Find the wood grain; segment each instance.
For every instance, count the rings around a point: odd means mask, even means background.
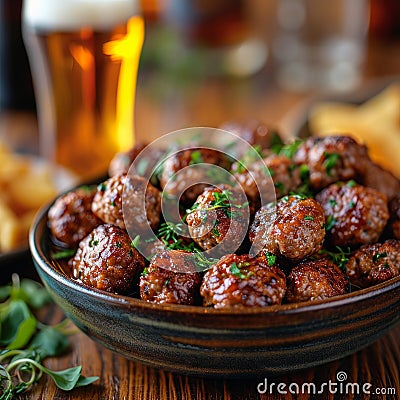
[[[18,400],[143,400],[177,400],[188,399],[211,400],[227,399],[244,400],[260,399],[264,400],[281,399],[293,399],[304,400],[316,398],[326,400],[352,399],[397,400],[400,392],[400,352],[398,344],[400,340],[400,325],[369,347],[353,355],[317,368],[301,371],[288,375],[269,377],[261,377],[245,380],[218,380],[194,378],[159,370],[126,360],[97,344],[81,333],[71,336],[71,349],[65,356],[46,360],[47,366],[53,369],[61,369],[82,364],[84,375],[97,375],[101,379],[91,386],[76,389],[70,392],[64,392],[56,388],[50,378],[45,377],[29,392],[17,397]],[[269,384],[285,383],[288,389],[290,384],[297,384],[299,388],[305,383],[314,383],[318,390],[323,383],[338,382],[336,376],[341,370],[348,375],[344,383],[358,383],[362,393],[362,384],[371,383],[371,394],[354,394],[350,392],[347,397],[339,393],[330,393],[326,385],[322,394],[316,395],[300,395],[290,393],[280,396],[278,392],[259,394],[256,386],[267,378]],[[53,305],[42,311],[40,318],[48,324],[59,322],[64,316],[57,306]],[[380,388],[393,388],[397,394],[372,394]],[[297,387],[292,385],[293,390]]]

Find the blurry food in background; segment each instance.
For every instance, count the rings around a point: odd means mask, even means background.
[[[369,11],[368,0],[338,0],[327,2],[316,0],[277,0],[275,13],[276,27],[272,34],[272,55],[277,67],[277,78],[280,84],[290,90],[298,91],[317,90],[345,91],[355,87],[360,82],[365,55],[366,40],[368,29]]]
[[[161,30],[167,42],[154,40],[154,46],[162,51],[165,45],[169,45],[174,48],[174,54],[178,56],[173,61],[178,64],[188,64],[192,58],[195,70],[199,68],[195,61],[200,61],[203,65],[202,71],[208,75],[245,77],[250,76],[260,71],[265,65],[268,53],[266,44],[259,38],[248,15],[248,3],[243,0],[197,0],[193,1],[179,0],[158,1],[154,0],[142,0],[142,9],[147,22],[152,23],[152,30]],[[168,44],[171,35],[174,39],[174,44]],[[171,59],[171,51],[168,55],[168,63]],[[153,43],[148,47],[154,47],[152,38],[149,40]]]
[[[11,109],[15,110],[28,109],[34,109],[35,105],[32,82],[28,60],[22,37],[21,28],[21,16],[22,0],[0,0],[0,109]]]
[[[400,2],[397,0],[370,0],[370,34],[373,39],[383,39],[383,40],[399,38],[400,36]]]
[[[74,180],[71,176],[62,174],[56,175],[54,167],[35,158],[14,153],[9,150],[5,145],[0,142],[0,250],[0,254],[25,247],[27,244],[29,227],[38,209],[56,196],[60,189],[69,187],[73,184]]]
[[[386,88],[378,94],[360,105],[348,103],[332,102],[321,102],[314,105],[309,114],[309,126],[311,134],[319,136],[327,136],[334,133],[339,134],[345,134],[351,136],[368,147],[370,156],[372,160],[392,172],[398,177],[400,177],[400,165],[398,161],[400,152],[400,83],[394,83]]]
[[[278,131],[275,127],[268,125],[264,122],[252,119],[241,121],[227,121],[220,125],[219,128],[235,134],[241,137],[253,146],[258,146],[262,150],[268,149],[278,143],[282,143],[283,141],[282,133]]]
[[[41,155],[47,159],[68,167],[85,178],[93,177],[106,172],[110,160],[117,151],[126,150],[132,146],[134,141],[134,105],[137,71],[144,35],[144,24],[139,12],[139,0],[103,1],[75,0],[66,2],[47,0],[34,1],[28,0],[23,3],[23,31],[33,74],[38,111]]]

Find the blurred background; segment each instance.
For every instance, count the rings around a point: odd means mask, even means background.
[[[312,12],[307,0],[140,0],[146,25],[146,35],[140,63],[137,90],[136,113],[136,137],[149,139],[174,130],[190,126],[218,126],[226,121],[255,118],[268,123],[277,124],[288,109],[306,96],[315,92],[338,91],[346,92],[356,90],[367,80],[382,76],[399,74],[400,68],[400,2],[396,0],[353,0],[341,2],[323,2],[323,9]],[[23,151],[36,152],[37,133],[34,127],[35,105],[28,62],[22,38],[20,24],[22,0],[0,0],[0,137],[5,137],[13,147]],[[344,57],[346,63],[331,81],[317,72],[310,79],[304,76],[304,60],[296,60],[296,54],[305,54],[304,45],[298,38],[312,42],[323,27],[325,34],[333,35],[338,30],[348,30],[344,33],[357,41],[355,46],[333,46],[324,55],[330,63]],[[356,66],[350,78],[346,74],[352,63]],[[13,124],[16,117],[20,123]]]

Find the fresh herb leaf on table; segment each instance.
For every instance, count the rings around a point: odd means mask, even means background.
[[[15,395],[31,388],[33,384],[39,380],[44,373],[50,376],[61,390],[71,390],[76,387],[88,385],[96,381],[99,377],[85,377],[81,375],[81,366],[74,367],[59,371],[53,371],[45,367],[41,362],[47,357],[54,357],[62,354],[68,349],[69,321],[65,320],[54,326],[48,326],[37,320],[32,311],[39,309],[51,300],[46,289],[38,283],[30,280],[20,280],[17,274],[13,274],[11,285],[0,287],[0,400],[10,400]]]

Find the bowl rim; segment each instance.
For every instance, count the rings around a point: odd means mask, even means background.
[[[43,237],[40,233],[45,223],[44,233],[47,229],[47,215],[49,209],[58,197],[55,200],[47,205],[43,206],[37,213],[29,233],[29,245],[31,253],[36,265],[44,272],[59,283],[84,294],[102,301],[115,305],[139,308],[144,310],[159,311],[166,311],[181,314],[189,313],[198,315],[229,316],[227,315],[242,316],[248,315],[297,314],[320,311],[329,308],[339,308],[351,304],[355,304],[391,291],[400,288],[400,275],[389,280],[373,286],[323,300],[318,300],[300,303],[277,305],[266,307],[245,307],[216,309],[211,307],[189,305],[169,304],[164,303],[160,304],[153,303],[129,296],[105,292],[88,286],[71,278],[57,270],[54,265],[50,262],[42,246]]]

